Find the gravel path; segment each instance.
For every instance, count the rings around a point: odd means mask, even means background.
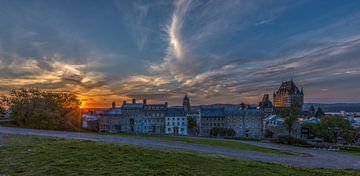
[[[186,150],[204,153],[216,154],[228,156],[245,158],[258,161],[271,162],[290,165],[311,168],[352,169],[360,169],[360,157],[329,151],[322,151],[297,147],[286,146],[256,142],[243,142],[246,143],[271,148],[276,148],[281,150],[292,151],[298,153],[302,153],[307,155],[301,156],[297,155],[293,156],[270,154],[258,152],[242,150],[237,150],[219,147],[187,143],[184,142],[168,141],[153,139],[134,137],[128,137],[85,133],[69,132],[44,130],[24,129],[18,128],[0,127],[0,133],[10,134],[25,135],[34,135],[55,137],[86,140],[105,142],[136,145],[138,146],[154,148],[164,148],[182,150]]]

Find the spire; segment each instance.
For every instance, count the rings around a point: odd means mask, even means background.
[[[116,105],[114,100],[112,103],[112,109],[115,109]]]

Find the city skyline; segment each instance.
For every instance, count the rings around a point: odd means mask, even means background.
[[[112,101],[116,101],[118,105],[125,100],[146,98],[151,102],[169,102],[169,105],[181,105],[184,94],[188,94],[193,104],[234,103],[258,103],[264,94],[273,94],[280,86],[282,82],[293,78],[299,88],[304,87],[305,102],[328,103],[360,103],[360,19],[360,1],[354,1],[235,1],[204,1],[190,0],[168,1],[42,1],[14,1],[0,0],[1,4],[0,22],[4,27],[0,28],[0,94],[6,94],[11,89],[25,87],[36,87],[47,90],[72,92],[78,95],[84,102],[84,107],[109,107]]]

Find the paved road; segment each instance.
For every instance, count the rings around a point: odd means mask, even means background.
[[[168,141],[153,139],[134,137],[128,137],[85,133],[42,130],[24,129],[18,128],[0,127],[0,133],[23,135],[34,135],[55,137],[86,140],[124,144],[129,144],[143,147],[158,148],[164,148],[182,150],[186,150],[204,153],[223,155],[233,157],[240,157],[258,161],[271,162],[290,165],[311,168],[315,168],[360,169],[360,157],[329,151],[321,151],[296,147],[287,146],[254,142],[247,142],[255,145],[273,148],[277,148],[281,150],[291,151],[306,154],[303,156],[299,155],[293,156],[269,154],[258,152],[241,150],[237,150],[219,147],[187,143],[184,142]]]

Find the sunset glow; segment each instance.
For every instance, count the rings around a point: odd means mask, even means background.
[[[0,7],[1,14],[0,43],[0,94],[4,95],[14,88],[29,87],[36,87],[47,90],[71,92],[77,94],[83,101],[82,107],[109,107],[114,100],[117,104],[136,98],[140,99],[147,98],[155,102],[163,102],[165,97],[170,105],[179,105],[183,96],[188,93],[194,104],[225,103],[257,103],[265,93],[271,94],[282,82],[293,77],[300,87],[304,87],[306,102],[332,103],[337,102],[359,102],[360,98],[360,58],[360,8],[359,1],[336,2],[318,1],[268,1],[264,2],[252,1],[202,1],[190,0],[168,1],[76,1],[71,3],[35,1],[4,1]]]

